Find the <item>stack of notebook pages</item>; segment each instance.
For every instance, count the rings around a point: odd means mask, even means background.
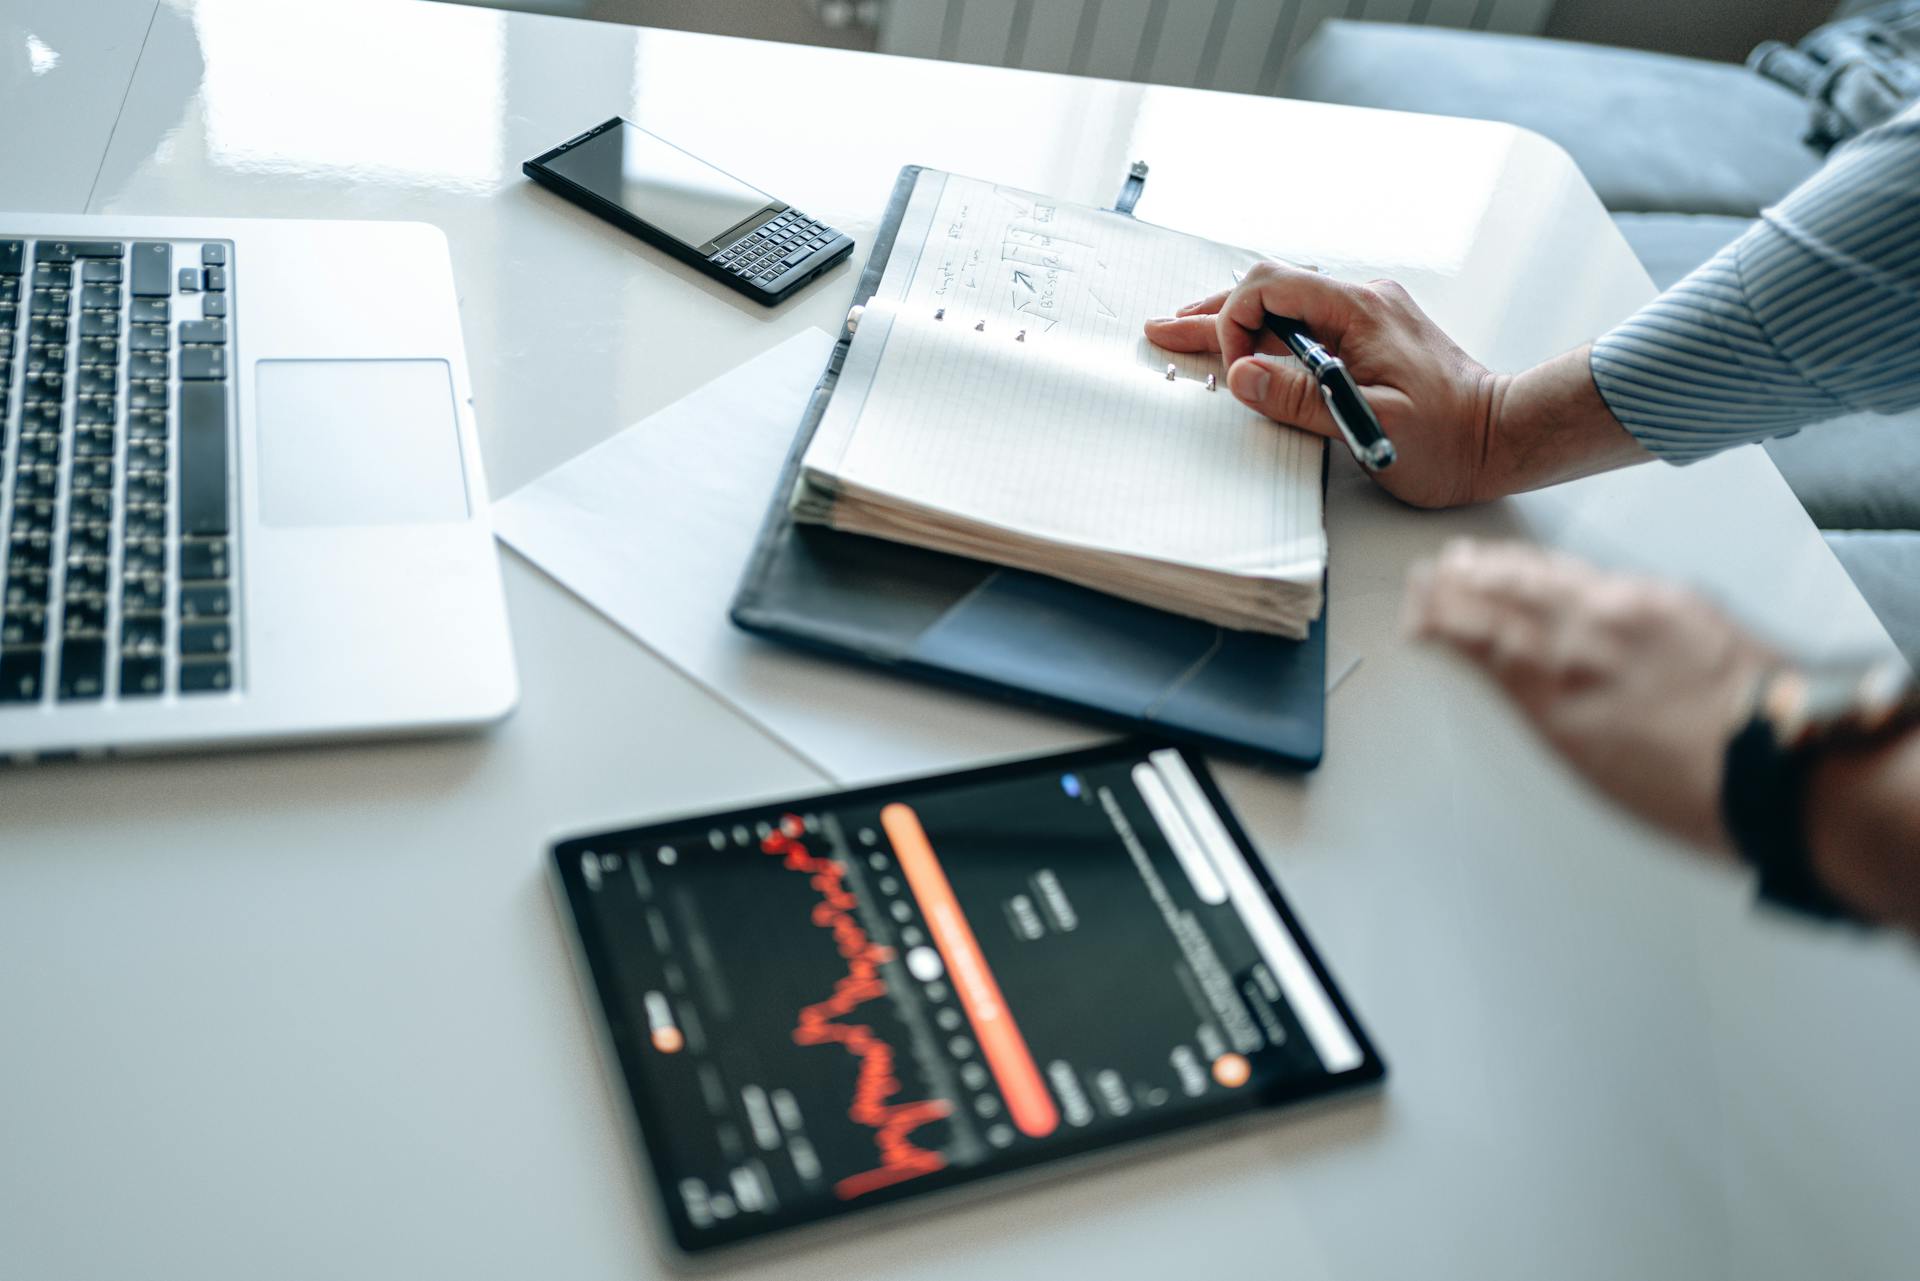
[[[805,454],[792,506],[797,519],[1044,574],[1220,626],[1301,638],[1320,613],[1327,551],[1323,520],[1324,441],[1267,420],[1230,395],[1218,356],[1170,354],[1145,341],[1141,322],[1232,284],[1259,256],[1098,210],[954,176],[924,229],[903,228],[879,291],[849,321],[854,334],[832,400]]]

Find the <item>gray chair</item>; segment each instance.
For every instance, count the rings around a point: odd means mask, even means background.
[[[1562,146],[1587,176],[1659,288],[1667,288],[1742,233],[1759,211],[1815,171],[1822,158],[1799,141],[1808,116],[1800,99],[1742,67],[1637,51],[1515,36],[1337,20],[1325,22],[1289,66],[1279,92],[1301,99],[1502,121],[1534,130]],[[1852,417],[1766,444],[1770,454],[1854,580],[1911,662],[1920,668],[1920,414]]]

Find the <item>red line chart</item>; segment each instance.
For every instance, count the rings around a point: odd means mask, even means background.
[[[829,933],[848,969],[827,998],[801,1009],[792,1037],[801,1046],[838,1044],[859,1061],[855,1092],[848,1114],[854,1123],[874,1130],[880,1164],[873,1169],[839,1180],[833,1190],[844,1201],[946,1168],[944,1154],[918,1146],[911,1137],[920,1127],[951,1115],[951,1105],[944,1099],[889,1103],[903,1086],[894,1071],[895,1049],[865,1024],[845,1020],[864,1003],[885,997],[888,991],[879,967],[893,959],[893,949],[873,941],[857,920],[857,898],[845,888],[845,869],[834,858],[813,856],[799,838],[805,831],[802,819],[789,814],[761,841],[762,852],[780,859],[785,869],[807,875],[820,900],[810,914],[811,924]]]

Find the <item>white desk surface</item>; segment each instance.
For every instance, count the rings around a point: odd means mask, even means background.
[[[1336,469],[1332,627],[1364,662],[1332,698],[1328,764],[1310,779],[1223,766],[1226,786],[1393,1067],[1376,1100],[741,1266],[740,1275],[936,1277],[1191,1276],[1195,1257],[1228,1273],[1297,1278],[1896,1277],[1918,1257],[1920,969],[1903,945],[1810,930],[1752,913],[1735,879],[1694,865],[1602,809],[1550,762],[1480,683],[1395,636],[1405,565],[1451,533],[1506,531],[1705,584],[1758,624],[1808,649],[1886,648],[1887,640],[1763,456],[1752,449],[1691,470],[1646,468],[1471,512],[1429,517],[1397,508]],[[1092,738],[1091,731],[754,647],[728,702],[695,685],[509,556],[508,585],[524,689],[522,710],[496,733],[465,740],[54,767],[0,775],[0,1275],[69,1278],[607,1277],[663,1273],[541,877],[544,840],[567,830]],[[1515,366],[1589,337],[1649,295],[1646,277],[1561,153],[1503,127],[618,28],[394,0],[118,0],[11,0],[0,14],[0,114],[68,141],[68,160],[48,166],[15,130],[0,146],[0,207],[427,219],[451,236],[492,484],[503,493],[806,325],[837,326],[857,263],[768,314],[522,182],[518,162],[606,115],[623,112],[867,240],[898,165],[924,162],[1104,204],[1133,157],[1154,165],[1142,217],[1321,259],[1391,269],[1480,357]],[[755,722],[772,705],[810,721],[790,751]],[[1345,142],[1309,155],[1288,140],[1309,125]]]

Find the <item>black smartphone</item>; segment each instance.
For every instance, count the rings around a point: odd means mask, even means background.
[[[623,1093],[638,1124],[676,1245],[692,1253],[923,1197],[1050,1171],[1211,1122],[1228,1123],[1380,1081],[1386,1068],[1199,759],[1169,746],[1129,743],[596,834],[557,843],[550,862]]]
[[[852,253],[854,240],[622,118],[615,117],[524,163],[523,172],[536,182],[762,304],[772,306]]]

